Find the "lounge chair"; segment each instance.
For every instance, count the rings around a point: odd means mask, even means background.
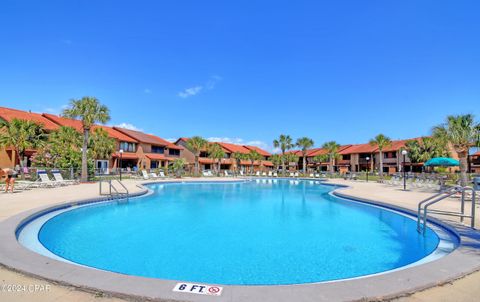
[[[245,176],[243,170],[240,170],[239,172],[240,176]]]
[[[299,177],[299,173],[297,172],[295,172],[294,175],[294,177]]]
[[[261,176],[260,171],[257,171],[255,175],[256,176]]]
[[[60,182],[53,181],[49,178],[46,172],[44,171],[42,172],[41,171],[37,172],[38,176],[39,176],[40,182],[44,187],[57,187],[65,184],[58,183]]]
[[[267,176],[267,173],[266,172],[262,172],[262,176]]]
[[[166,176],[164,172],[165,171],[159,171],[159,175],[160,173],[159,177],[162,178],[166,178]]]
[[[65,180],[60,172],[61,171],[52,171],[52,173],[55,179],[55,181],[61,184],[69,185],[79,183],[75,180]]]
[[[278,177],[278,173],[276,172],[274,172],[273,175],[273,177]]]
[[[272,177],[273,175],[272,171],[269,171],[268,174],[269,177]]]
[[[142,173],[143,179],[148,180],[150,180],[150,176],[148,174],[146,170],[142,170]]]

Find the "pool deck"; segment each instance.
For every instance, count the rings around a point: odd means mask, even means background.
[[[465,235],[464,240],[465,246],[448,256],[430,263],[378,276],[339,282],[288,286],[261,287],[226,286],[221,297],[213,297],[171,292],[175,282],[128,276],[84,268],[80,268],[37,255],[16,244],[11,244],[11,235],[5,242],[1,236],[0,261],[16,270],[0,266],[0,275],[2,282],[0,289],[0,301],[131,301],[132,297],[127,297],[124,290],[133,281],[143,286],[135,288],[132,294],[145,297],[162,300],[159,298],[181,301],[253,301],[252,297],[259,301],[348,301],[361,300],[436,301],[475,301],[480,295],[480,272],[473,272],[480,269],[480,239],[467,228],[459,226],[457,218],[445,218]],[[6,225],[10,222],[19,224],[14,218],[24,215],[25,211],[33,212],[57,204],[99,197],[98,192],[98,184],[83,184],[73,186],[48,189],[38,189],[12,194],[0,193],[0,223]],[[337,191],[341,194],[402,207],[406,209],[415,210],[419,201],[431,195],[431,192],[407,191],[372,182],[368,183],[358,181],[330,180],[329,182],[350,186]],[[459,200],[453,198],[441,202],[436,208],[447,210],[458,210]],[[136,185],[146,182],[129,180],[124,181],[130,191],[140,193],[143,189]],[[234,180],[231,178],[203,178],[202,181],[223,180]],[[94,288],[102,288],[116,297],[94,290]],[[5,255],[4,250],[14,253],[15,257]],[[17,286],[18,291],[10,292],[11,286]],[[472,272],[466,276],[458,271]],[[35,259],[36,263],[30,265],[29,260]],[[475,223],[480,227],[480,216]],[[450,276],[442,279],[442,274]],[[67,282],[76,286],[66,286]],[[423,286],[414,286],[417,282]],[[157,292],[150,292],[153,287]],[[45,279],[61,281],[54,282]]]

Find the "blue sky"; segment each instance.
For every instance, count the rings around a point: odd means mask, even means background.
[[[153,1],[29,1],[3,0],[0,5],[0,105],[39,112],[59,112],[69,99],[90,95],[98,98],[111,109],[112,125],[127,123],[165,138],[197,135],[270,147],[272,140],[282,133],[295,137],[310,136],[319,145],[330,139],[343,143],[362,143],[381,132],[395,139],[425,135],[448,114],[473,113],[480,120],[480,2],[476,1]]]

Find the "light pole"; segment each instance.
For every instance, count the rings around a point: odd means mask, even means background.
[[[406,151],[408,150],[402,150],[402,152],[401,152],[403,156],[403,170],[404,186],[404,191],[406,191],[406,171],[405,166],[406,156],[408,152]]]
[[[370,157],[366,157],[367,165],[366,180],[366,182],[368,182],[368,178],[369,168],[369,163]]]
[[[120,182],[122,179],[122,161],[123,151],[124,153],[123,149],[121,149],[119,150],[120,156],[120,172],[119,170]]]

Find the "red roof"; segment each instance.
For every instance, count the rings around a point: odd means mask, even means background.
[[[215,159],[201,157],[200,159],[199,157],[199,163],[204,164],[217,164],[218,162],[218,160],[213,160]],[[224,158],[222,159],[221,160],[221,164],[233,164],[232,159]]]
[[[473,156],[480,156],[480,151],[479,151],[475,153],[474,152]]]
[[[227,143],[221,142],[217,142],[217,143],[229,152],[233,153],[237,152],[245,154],[251,153],[249,152],[251,151],[243,146],[229,143]]]
[[[366,153],[375,153],[377,147],[369,144],[359,144],[355,145],[352,145],[340,152],[342,153],[339,154],[347,154]]]
[[[71,127],[75,129],[81,133],[83,128],[82,123],[80,120],[71,119],[50,114],[43,113],[43,116],[48,119],[61,126]],[[137,141],[126,135],[116,130],[111,127],[100,125],[93,125],[92,130],[98,129],[98,128],[102,129],[108,133],[109,137],[116,139],[120,141],[137,143]]]
[[[55,130],[59,128],[59,126],[53,122],[46,118],[41,115],[42,114],[28,112],[19,110],[2,107],[0,107],[0,118],[8,122],[10,122],[14,119],[27,120],[32,121],[43,126],[46,130]]]
[[[183,148],[154,135],[148,134],[138,131],[117,127],[112,127],[116,130],[140,142],[154,145],[163,146],[167,146],[168,148],[175,149],[183,149]]]
[[[252,151],[254,150],[258,152],[261,155],[267,157],[271,156],[271,153],[268,152],[256,146],[243,145],[243,147]]]

